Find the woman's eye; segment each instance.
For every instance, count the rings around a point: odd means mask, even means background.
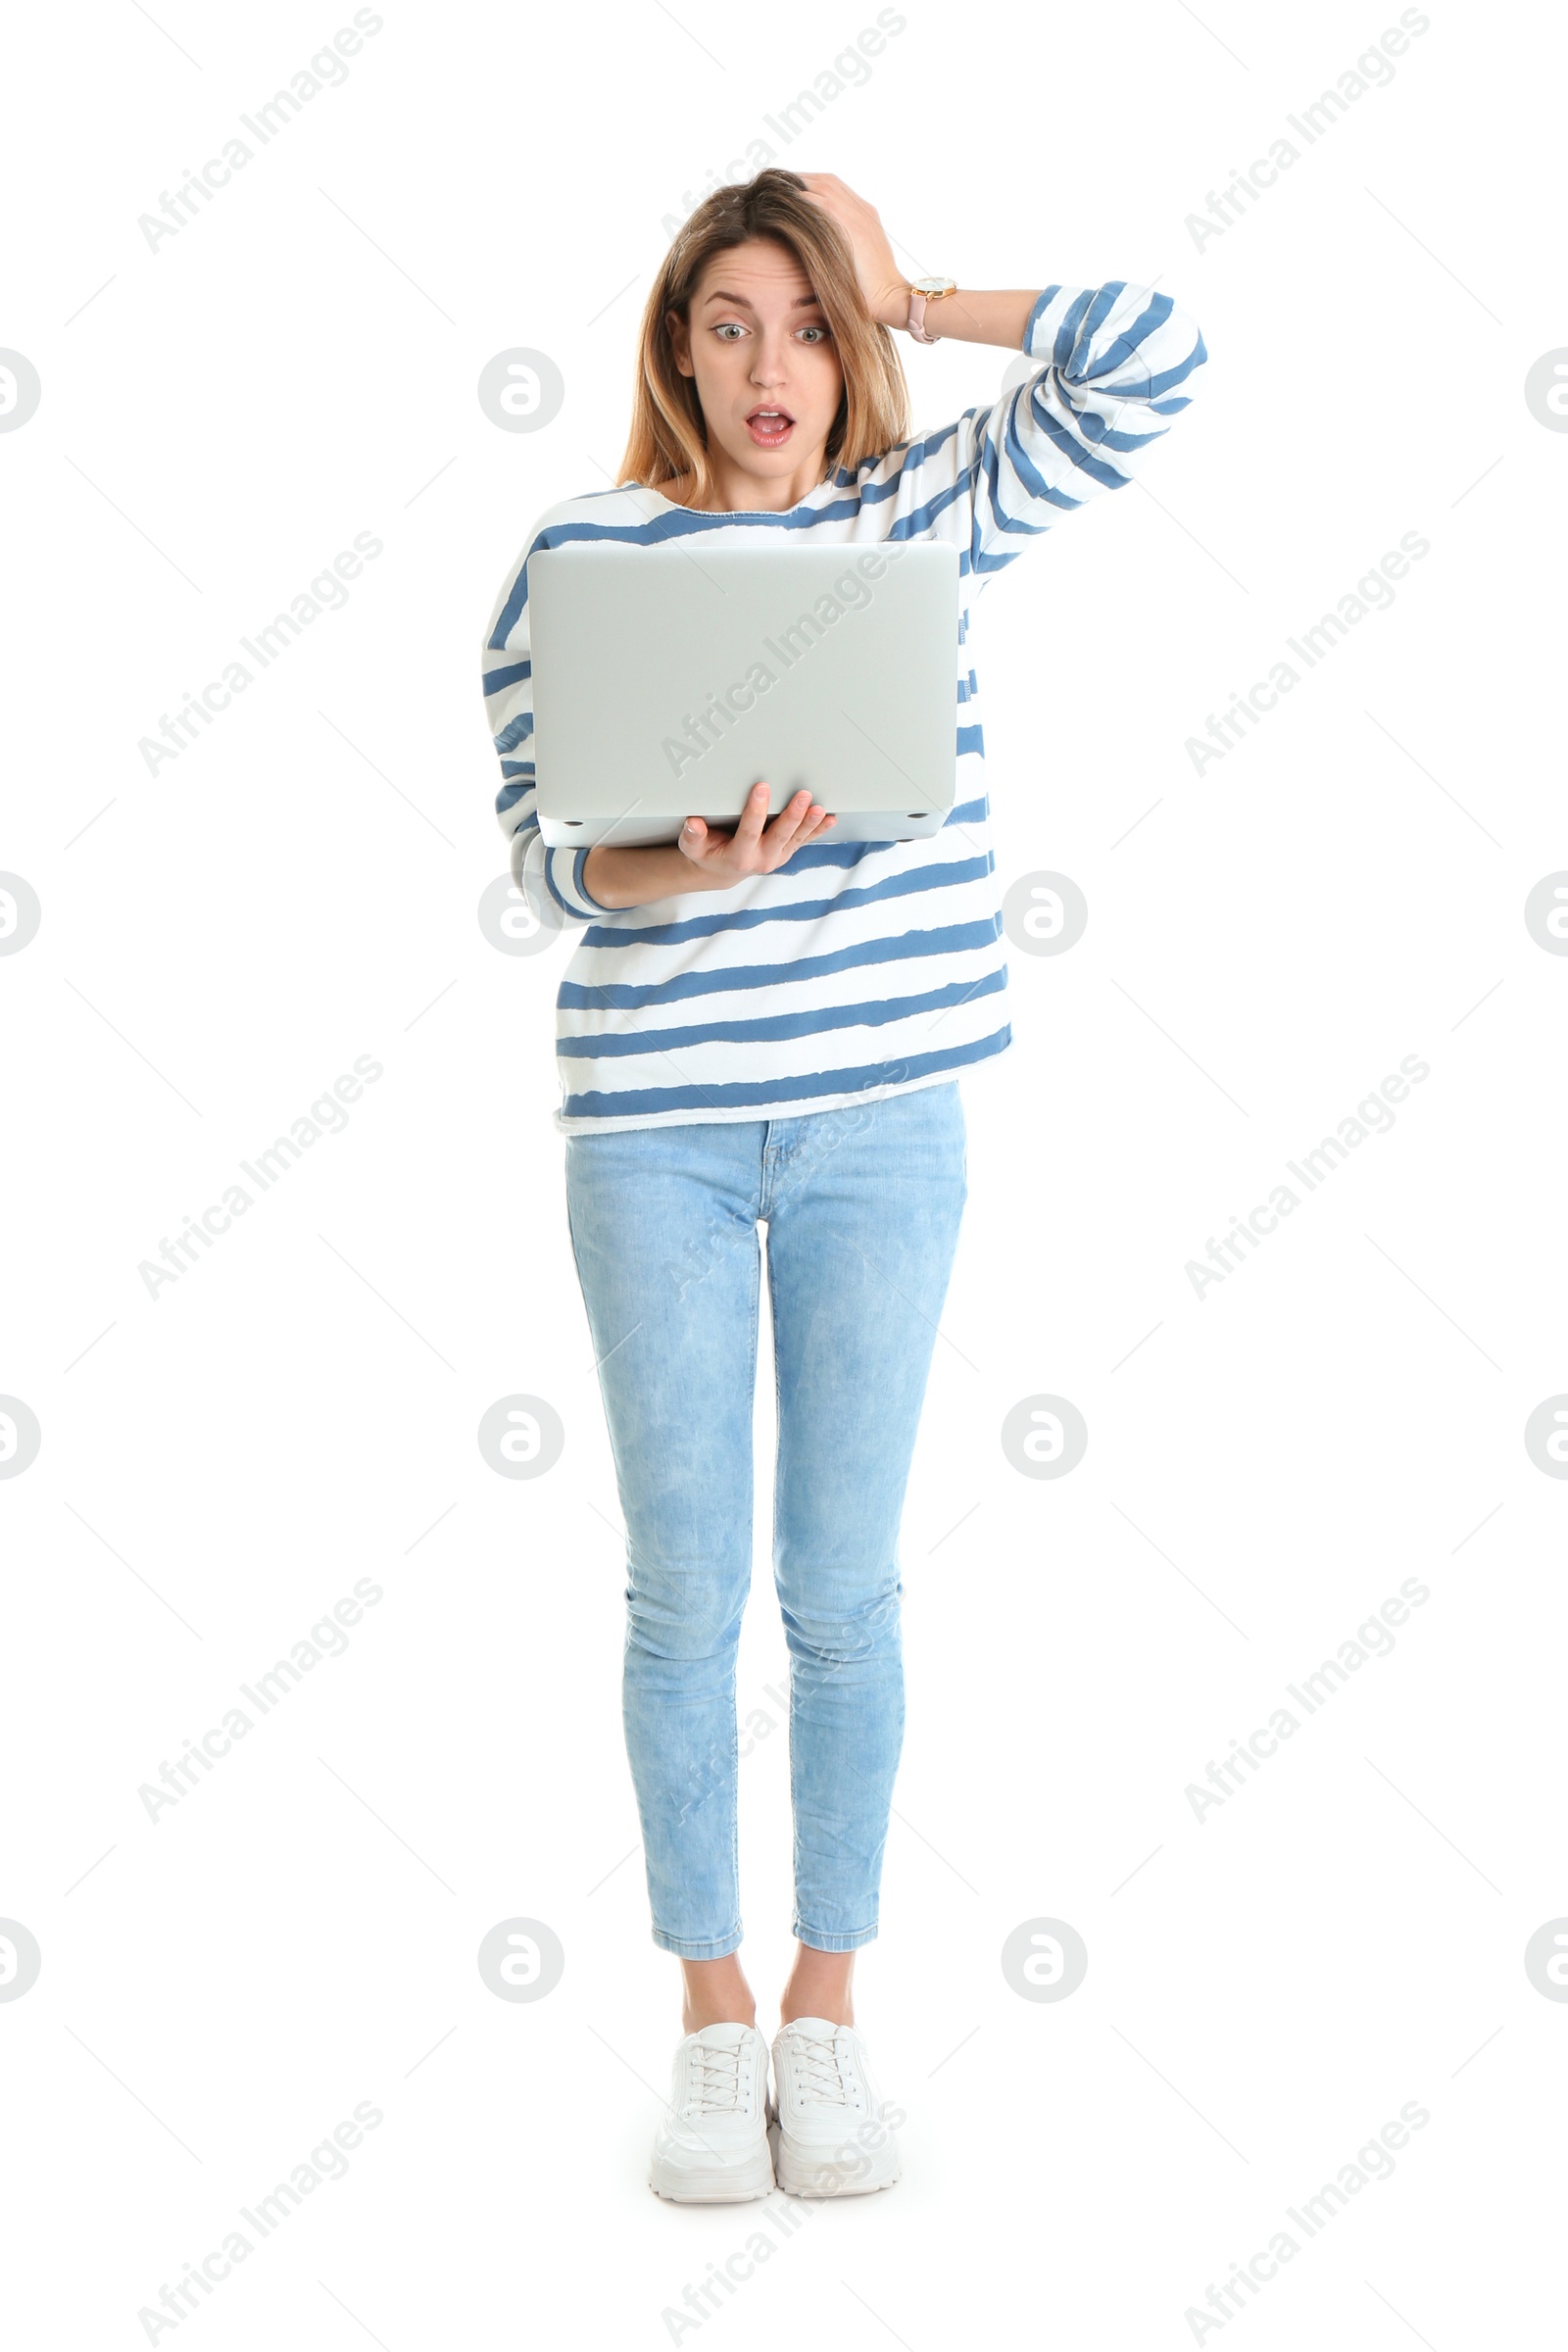
[[[732,340],[747,331],[739,321],[721,321],[714,326],[713,331],[717,339]],[[825,325],[812,323],[798,331],[821,341],[831,332]]]

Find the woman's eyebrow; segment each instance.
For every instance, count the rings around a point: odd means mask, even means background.
[[[755,312],[756,306],[747,298],[739,294],[721,289],[713,289],[704,298],[704,302],[723,301],[737,307],[743,307]],[[817,297],[813,293],[797,299],[790,308],[820,307]]]

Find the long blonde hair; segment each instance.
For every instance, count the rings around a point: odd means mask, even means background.
[[[835,220],[804,191],[805,183],[794,172],[767,167],[747,182],[720,186],[700,205],[677,232],[644,305],[630,432],[616,480],[656,488],[688,473],[695,476],[690,503],[703,507],[714,486],[708,456],[707,430],[695,380],[678,369],[665,315],[672,310],[689,323],[691,299],[709,262],[717,254],[755,238],[768,238],[794,255],[811,285],[833,333],[844,377],[843,395],[825,447],[827,466],[852,471],[908,436],[908,390],[891,331],[870,318],[859,288],[851,248]]]

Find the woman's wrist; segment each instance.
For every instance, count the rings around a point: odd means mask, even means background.
[[[667,897],[716,887],[715,883],[674,844],[631,846],[599,843],[588,850],[582,872],[583,885],[590,898],[608,908],[618,910]]]

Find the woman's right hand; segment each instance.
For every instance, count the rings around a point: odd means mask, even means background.
[[[768,820],[769,787],[764,780],[752,787],[733,833],[713,832],[700,816],[686,819],[676,846],[710,887],[724,888],[752,875],[775,871],[802,846],[824,833],[837,820],[804,789],[796,793],[780,812]]]
[[[767,822],[768,785],[764,781],[754,786],[733,833],[711,830],[701,817],[688,818],[676,843],[632,848],[600,843],[589,850],[582,871],[583,888],[594,903],[615,911],[697,891],[729,889],[748,876],[774,871],[807,842],[826,832],[835,819],[803,788],[777,815]]]

